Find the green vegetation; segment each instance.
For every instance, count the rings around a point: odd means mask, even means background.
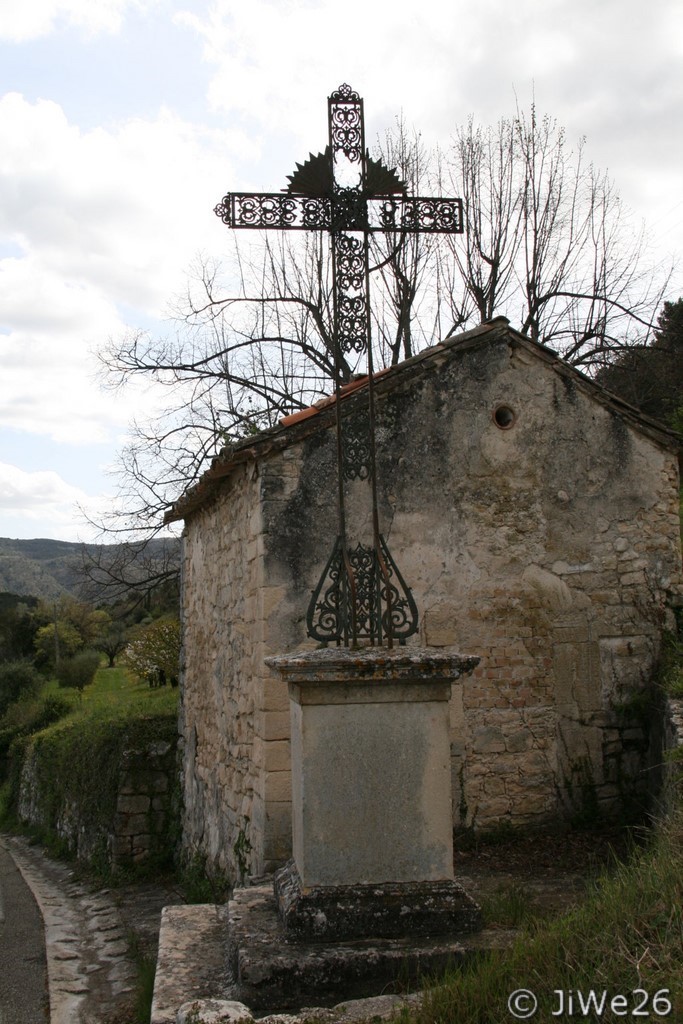
[[[126,1024],[148,1024],[151,1014],[156,966],[156,958],[146,949],[139,936],[134,930],[130,930],[127,935],[127,940],[130,954],[135,964],[137,975],[134,1005],[132,1009],[134,1016],[133,1021],[126,1020]]]
[[[37,598],[21,596],[6,592],[0,592],[0,662],[30,658],[33,653],[33,643],[35,631],[33,613],[39,602]]]
[[[185,902],[189,904],[203,904],[207,903],[220,904],[225,902],[229,896],[233,886],[227,877],[214,869],[209,865],[205,854],[196,853],[186,859],[180,868],[178,879],[182,887]]]
[[[0,720],[0,759],[6,758],[10,747],[14,740],[38,732],[71,712],[72,701],[51,693],[35,696],[28,692],[10,705]]]
[[[78,630],[71,622],[60,619],[55,622],[50,622],[37,629],[34,641],[36,663],[41,666],[54,666],[60,658],[73,656],[83,645],[83,639]]]
[[[608,992],[607,1005],[601,1017],[585,1014],[581,1018],[615,1024],[625,1018],[618,1003],[614,1012],[608,1007],[612,997],[621,994],[627,997],[629,1013],[640,1005],[644,996],[631,994],[639,989],[649,993],[649,1019],[658,1019],[651,999],[661,992],[660,1013],[669,999],[674,1010],[663,1018],[680,1021],[683,1008],[683,813],[679,810],[670,823],[661,829],[648,847],[595,884],[587,900],[569,913],[550,922],[529,923],[509,952],[487,954],[430,988],[422,1007],[403,1011],[398,1020],[406,1024],[508,1024],[512,1018],[507,1002],[512,993],[524,988],[534,993],[540,1005],[535,1020],[550,1020],[558,1005],[557,990],[583,994]],[[576,1003],[576,1016],[582,1016]]]
[[[0,717],[4,714],[12,703],[23,697],[36,696],[42,687],[43,680],[32,664],[25,660],[16,660],[0,663]]]
[[[136,875],[171,862],[178,839],[177,813],[178,798],[172,760],[177,738],[177,694],[165,684],[178,682],[179,623],[171,608],[171,590],[147,599],[144,608],[136,596],[121,595],[117,604],[98,608],[65,594],[48,602],[9,593],[0,594],[0,825],[36,832],[53,854],[77,856],[102,874],[110,874],[114,862],[123,871],[134,858]],[[125,649],[145,650],[145,661],[129,658],[129,670],[114,664]],[[30,549],[43,555],[51,549],[39,542]],[[105,654],[109,667],[100,667]]]
[[[20,701],[11,706],[0,721],[0,753],[5,747],[7,766],[0,811],[2,825],[6,827],[16,818],[22,764],[26,756],[32,757],[41,810],[41,837],[54,852],[73,853],[57,836],[57,821],[67,808],[77,808],[79,823],[92,837],[91,864],[105,873],[109,867],[105,853],[107,836],[114,821],[124,750],[142,749],[155,742],[175,742],[177,731],[177,694],[168,688],[151,691],[145,684],[132,682],[124,669],[99,669],[94,684],[80,696],[60,688],[54,679],[46,685],[40,697]],[[166,861],[171,862],[174,850],[166,849]]]
[[[683,698],[683,632],[679,627],[677,634],[669,633],[665,635],[660,666],[660,681],[665,691],[669,696],[679,699]]]
[[[54,671],[60,686],[75,689],[82,695],[84,688],[92,683],[99,667],[100,657],[96,651],[83,651],[70,658],[61,658]]]
[[[146,683],[134,680],[124,668],[100,668],[96,675],[94,685],[84,693],[82,703],[78,698],[59,688],[56,680],[49,681],[43,691],[44,695],[59,695],[71,700],[74,721],[103,717],[141,717],[177,714],[177,694],[167,689],[151,691]]]
[[[683,297],[674,302],[665,302],[663,308],[658,317],[658,324],[651,344],[626,347],[613,361],[599,370],[595,378],[601,385],[614,392],[644,413],[657,419],[676,430],[683,430],[683,319]]]
[[[481,907],[485,927],[493,926],[501,928],[516,928],[527,924],[539,915],[538,909],[534,906],[532,894],[526,887],[518,883],[514,883],[510,885],[502,885],[481,900]]]
[[[170,681],[172,685],[177,685],[181,638],[179,620],[174,616],[163,616],[154,622],[136,631],[125,651],[125,665],[140,678],[148,681],[151,686]]]

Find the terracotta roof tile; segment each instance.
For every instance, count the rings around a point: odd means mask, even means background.
[[[285,427],[295,424],[315,415],[322,410],[332,405],[336,400],[336,393],[327,396],[310,406],[284,417],[279,420],[279,425]],[[365,386],[368,381],[368,375],[363,375],[342,386],[340,393],[341,399]],[[378,380],[390,371],[393,367],[387,367],[373,373],[373,381]]]

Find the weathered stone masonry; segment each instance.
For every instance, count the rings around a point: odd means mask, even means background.
[[[552,819],[618,812],[643,798],[652,765],[660,760],[647,723],[647,695],[669,601],[681,586],[676,440],[499,320],[433,348],[384,374],[377,382],[380,516],[393,553],[415,596],[421,616],[420,644],[481,656],[480,667],[454,691],[451,707],[455,825],[487,827],[503,822],[540,824]],[[289,715],[286,689],[265,667],[263,657],[305,647],[305,609],[335,537],[335,462],[332,409],[322,406],[223,454],[196,489],[179,502],[175,515],[185,518],[183,606],[185,660],[182,703],[185,803],[184,844],[225,870],[258,873],[282,862],[290,853]],[[345,400],[350,416],[365,415],[361,392]]]
[[[129,747],[123,751],[118,773],[115,811],[112,820],[106,824],[94,819],[92,811],[77,800],[62,799],[55,805],[54,796],[40,783],[45,774],[39,770],[40,749],[30,746],[22,763],[18,810],[19,819],[29,824],[54,831],[65,843],[70,852],[81,861],[96,860],[101,868],[103,856],[111,867],[120,868],[152,858],[166,860],[177,829],[177,750],[175,741],[160,740],[139,746]]]

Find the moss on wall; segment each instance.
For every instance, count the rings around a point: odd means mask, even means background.
[[[119,714],[101,714],[91,718],[77,717],[64,720],[29,737],[18,738],[11,747],[6,809],[22,823],[38,830],[45,841],[60,852],[73,856],[102,871],[152,859],[157,866],[172,861],[179,832],[176,760],[177,722],[174,712],[141,716]]]

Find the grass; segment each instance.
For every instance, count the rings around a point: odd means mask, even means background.
[[[177,709],[178,697],[178,690],[170,687],[150,688],[147,683],[137,681],[123,668],[99,668],[92,686],[85,688],[81,698],[77,692],[59,686],[56,680],[49,680],[43,691],[43,696],[54,694],[71,701],[73,715],[89,716],[94,715],[115,715],[119,712],[123,712],[127,715],[173,712]]]
[[[573,1008],[576,1018],[615,1024],[625,1019],[681,1020],[683,1016],[683,812],[679,809],[674,818],[657,833],[650,846],[597,882],[583,903],[567,914],[550,922],[531,922],[508,952],[487,955],[429,988],[422,1006],[403,1010],[398,1019],[403,1024],[508,1024],[514,1019],[507,1004],[511,994],[523,988],[532,992],[539,1001],[535,1021],[571,1018],[569,1013],[558,1015],[558,991],[583,994],[608,992],[604,1012],[583,1014],[578,1004]],[[645,998],[634,990],[643,990],[649,994],[648,1016],[632,1014]],[[651,1000],[659,992],[658,1008],[665,1011],[669,1000],[672,1011],[657,1016]],[[626,996],[627,1004],[617,1003],[612,1011],[609,1000],[618,995]]]
[[[40,837],[54,854],[63,855],[74,851],[62,849],[65,840],[59,837],[57,824],[64,811],[70,817],[70,808],[77,808],[81,828],[97,838],[89,859],[94,870],[107,873],[106,838],[115,815],[123,752],[128,749],[142,749],[159,740],[174,741],[177,733],[177,691],[169,687],[152,690],[146,685],[132,680],[124,669],[100,668],[92,685],[82,693],[58,687],[55,681],[47,683],[40,697],[42,701],[59,699],[67,703],[67,713],[44,728],[18,734],[10,747],[7,780],[3,789],[0,811],[3,827],[10,827],[17,807],[21,768],[27,753],[33,757],[33,773],[40,803]]]
[[[480,900],[485,927],[493,926],[503,928],[517,928],[528,923],[540,914],[533,904],[533,896],[525,886],[517,884],[499,886],[496,890]]]
[[[135,931],[130,931],[127,937],[129,952],[135,964],[137,973],[135,995],[133,1007],[134,1019],[135,1024],[148,1024],[150,1018],[153,996],[156,967],[156,959],[142,944],[138,935]],[[126,1024],[134,1024],[127,1020]]]

